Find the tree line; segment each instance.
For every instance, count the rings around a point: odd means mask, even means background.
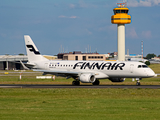
[[[144,58],[146,59],[150,59],[156,57],[160,57],[160,55],[156,56],[153,52],[153,54],[146,54],[148,55]]]

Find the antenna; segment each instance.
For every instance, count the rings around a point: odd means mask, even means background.
[[[125,7],[127,7],[127,0],[125,0]]]
[[[61,46],[61,54],[62,52],[62,44]]]
[[[142,55],[142,61],[143,59],[143,41],[141,41],[141,45]]]
[[[117,3],[119,8],[122,8],[127,7],[127,0],[123,0],[123,3]]]
[[[86,52],[87,54],[87,48],[85,48]]]
[[[89,44],[88,46],[88,54],[89,52]]]

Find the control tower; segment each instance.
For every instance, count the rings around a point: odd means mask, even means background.
[[[121,61],[125,61],[125,24],[127,24],[131,23],[131,17],[132,16],[128,15],[129,8],[128,10],[127,5],[126,3],[117,3],[118,5],[119,6],[113,9],[114,14],[111,18],[111,23],[113,24],[117,24],[118,32],[117,37],[118,35],[117,41],[118,39],[118,60]]]

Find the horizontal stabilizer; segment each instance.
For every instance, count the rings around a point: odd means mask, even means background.
[[[21,64],[25,70],[29,70],[29,68],[25,66],[23,62],[21,60],[20,62]]]

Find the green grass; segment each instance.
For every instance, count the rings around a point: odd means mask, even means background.
[[[160,75],[160,64],[152,64],[148,66],[157,74],[159,73]]]
[[[149,120],[159,120],[160,116],[160,89],[99,89],[87,89],[83,88],[67,89],[24,89],[25,88],[19,89],[4,89],[0,88],[0,120],[61,120],[118,120],[144,120],[142,119]],[[50,79],[36,79],[36,76],[41,75],[41,73],[23,73],[21,82],[19,79],[19,73],[10,73],[6,76],[3,72],[7,71],[1,71],[0,76],[0,84],[71,84],[73,79],[66,79],[57,76],[55,82]],[[160,78],[158,77],[156,78],[151,78],[143,79],[141,82],[142,85],[160,85]],[[108,80],[101,80],[101,84],[106,85],[135,85],[136,82],[131,82],[131,79],[126,79],[126,81],[121,83],[113,83]],[[160,73],[160,65],[158,64],[156,65],[150,65],[149,67],[153,69],[156,73]]]
[[[71,85],[73,80],[74,79],[68,79],[60,77],[56,77],[56,80],[48,79],[36,79],[36,76],[35,75],[25,76],[22,75],[22,79],[20,80],[19,81],[19,76],[0,76],[0,84],[64,84]],[[104,79],[100,80],[100,85],[135,85],[136,83],[136,79],[133,83],[131,78],[127,78],[124,82],[111,82],[110,80],[106,79]],[[160,78],[158,77],[154,78],[146,78],[141,80],[141,84],[144,85],[160,85]],[[82,85],[93,85],[90,83],[79,83]]]
[[[0,89],[0,119],[3,120],[36,120],[34,119],[41,120],[82,120],[115,120],[119,119],[128,120],[143,120],[141,119],[150,120],[159,120],[160,116],[160,89],[82,89],[76,88],[78,89]]]

